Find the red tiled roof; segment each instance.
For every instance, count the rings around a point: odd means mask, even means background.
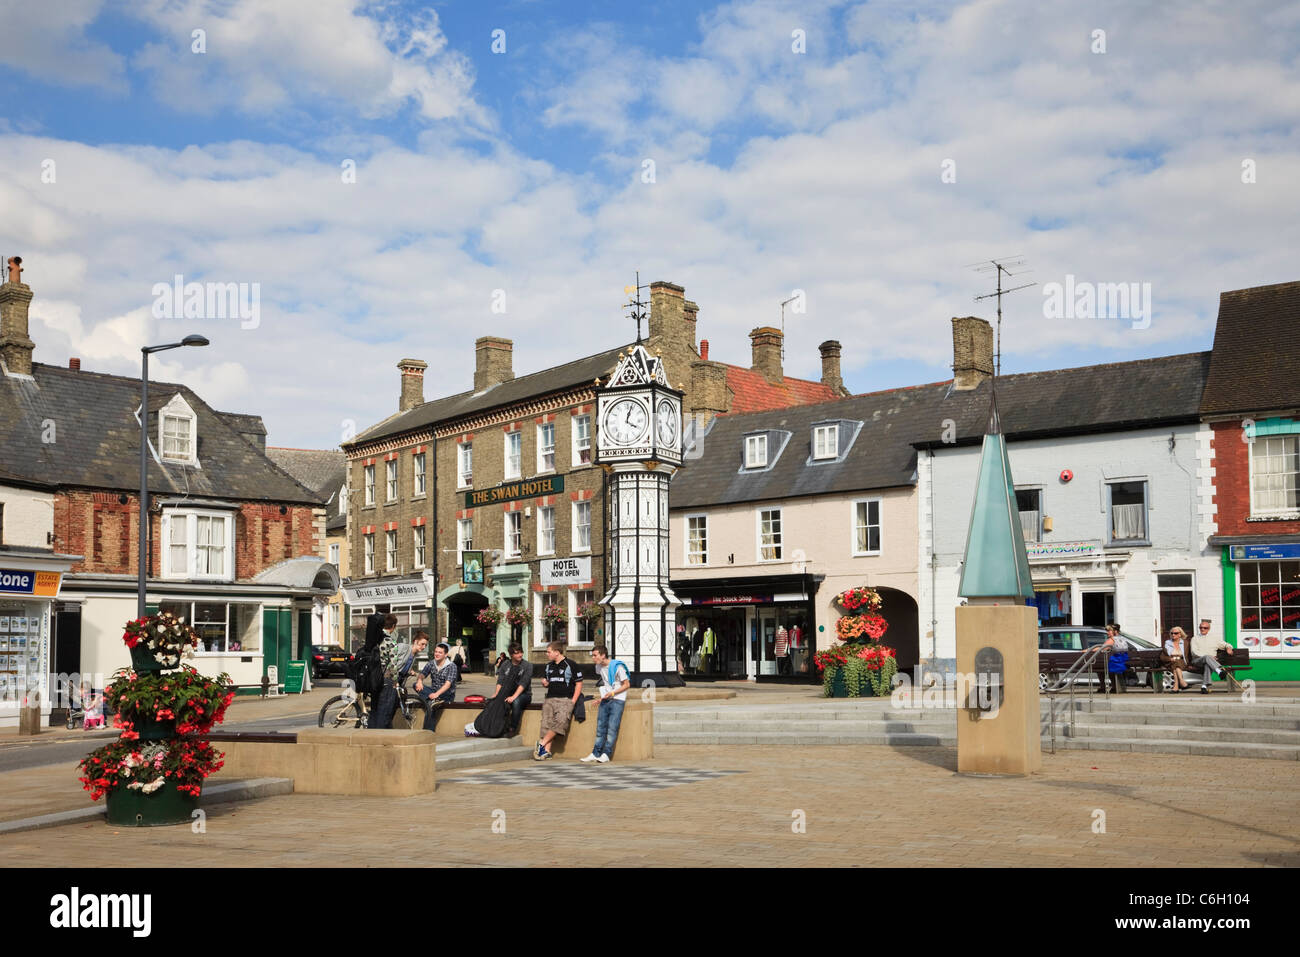
[[[728,412],[733,414],[763,411],[835,400],[838,396],[830,387],[818,382],[785,377],[782,384],[776,385],[769,383],[763,375],[750,369],[727,364],[727,384],[733,393],[733,402]]]

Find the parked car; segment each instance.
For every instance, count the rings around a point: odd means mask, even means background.
[[[1104,628],[1093,626],[1049,626],[1039,628],[1040,692],[1058,679],[1086,650],[1106,642],[1107,635]],[[1125,675],[1129,685],[1150,687],[1153,672],[1162,672],[1162,690],[1173,690],[1173,679],[1171,674],[1161,671],[1159,659],[1160,648],[1149,640],[1124,632],[1120,633],[1130,645],[1129,669],[1133,672]],[[1103,657],[1098,657],[1094,670],[1075,679],[1079,683],[1099,683]],[[1200,683],[1200,671],[1183,673],[1187,683]]]
[[[341,646],[333,645],[313,645],[311,670],[313,679],[337,675],[346,677],[350,673],[349,669],[353,661],[353,656],[345,651]]]

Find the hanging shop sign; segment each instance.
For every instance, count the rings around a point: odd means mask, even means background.
[[[591,557],[577,558],[548,559],[541,561],[541,582],[542,586],[582,584],[591,581]]]
[[[483,584],[483,572],[484,554],[482,550],[467,550],[462,553],[462,584]]]
[[[523,499],[562,493],[564,489],[564,475],[555,475],[546,477],[507,483],[488,489],[469,491],[465,493],[466,508],[471,508]]]
[[[56,572],[8,569],[0,568],[0,594],[29,595],[35,597],[56,597],[59,591],[62,573]]]

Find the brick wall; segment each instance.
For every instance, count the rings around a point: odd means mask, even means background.
[[[1215,486],[1214,501],[1217,507],[1218,534],[1227,536],[1236,535],[1287,535],[1300,534],[1300,520],[1264,519],[1251,520],[1249,456],[1251,445],[1243,440],[1244,431],[1240,420],[1213,423],[1214,482]]]
[[[122,493],[62,489],[54,498],[55,550],[84,556],[83,561],[72,567],[72,573],[111,574],[137,574],[138,521],[139,505],[138,495],[127,495],[125,504],[119,501]],[[286,558],[319,554],[322,546],[318,510],[306,505],[272,505],[244,503],[235,517],[234,544],[236,578],[244,581]],[[151,575],[156,577],[161,567],[161,514],[151,515]]]
[[[433,519],[434,458],[432,441],[422,437],[381,451],[372,451],[349,460],[349,540],[340,574],[356,581],[417,574],[421,570],[415,564],[413,529],[422,521],[425,526],[425,567],[434,567],[436,543],[433,530],[427,527]],[[395,525],[397,534],[397,569],[391,572],[386,569],[385,542],[385,526]],[[375,572],[365,573],[365,556],[362,529],[373,526],[375,538]],[[397,463],[398,494],[395,501],[387,501],[386,464],[389,459]],[[425,492],[418,496],[414,494],[415,465],[414,456],[421,451],[425,456]],[[373,463],[375,470],[375,505],[366,506],[364,477],[365,465]],[[455,472],[441,472],[444,480]]]

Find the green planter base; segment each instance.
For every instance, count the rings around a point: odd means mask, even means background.
[[[830,698],[846,698],[850,696],[846,687],[842,670],[837,669],[832,678]],[[865,680],[860,689],[859,697],[875,697],[874,691],[869,680]]]
[[[169,782],[153,794],[144,794],[137,790],[119,788],[106,795],[107,809],[107,821],[110,825],[128,827],[145,827],[171,825],[191,822],[199,801],[197,797],[178,791],[175,785]]]

